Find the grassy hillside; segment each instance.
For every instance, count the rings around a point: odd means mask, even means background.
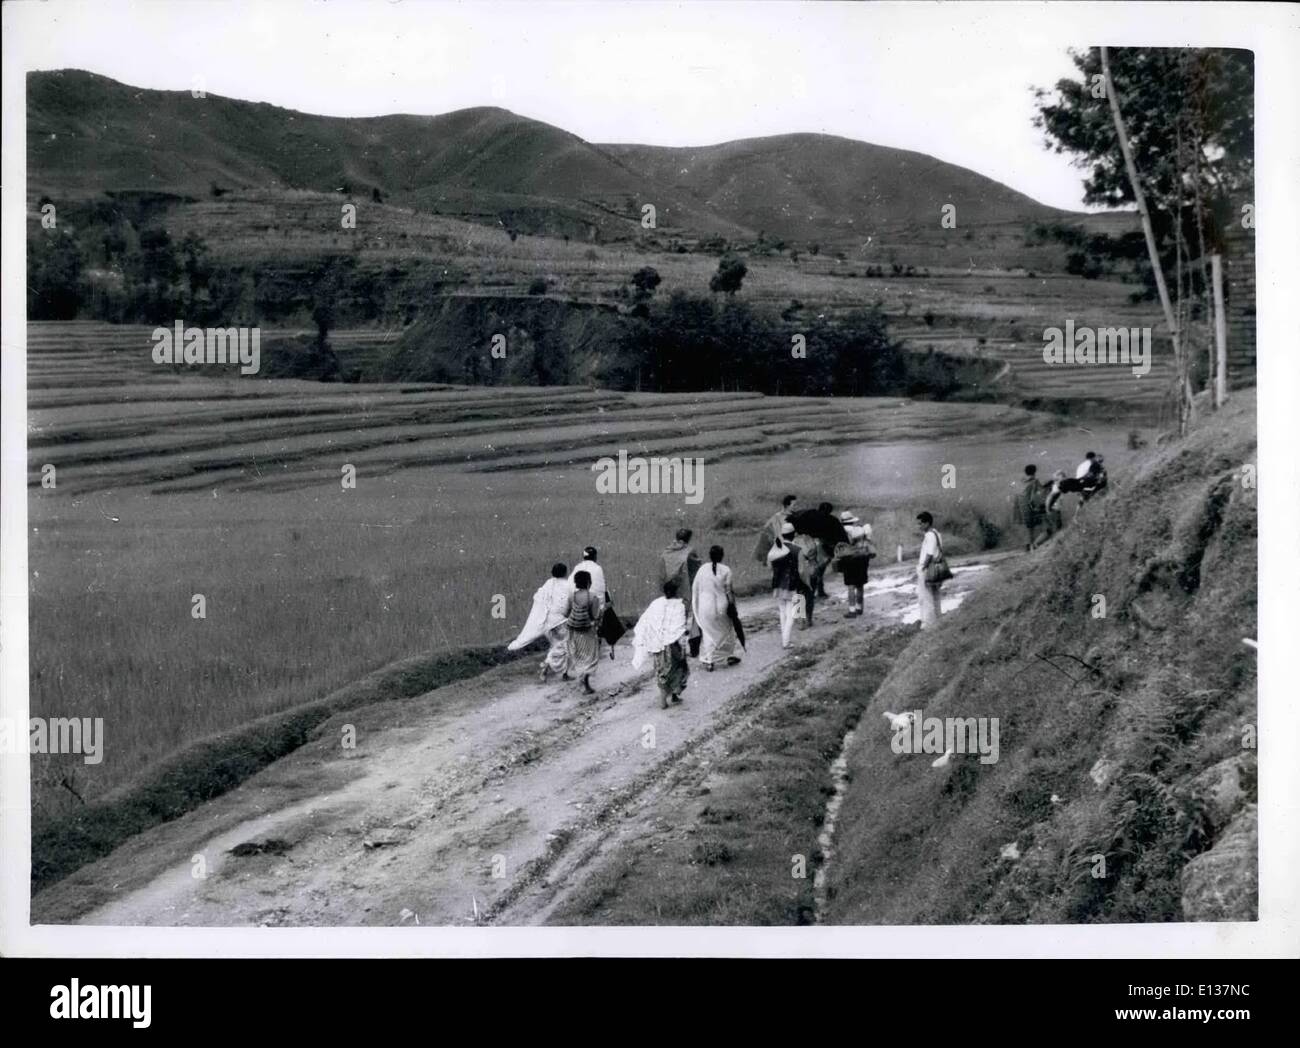
[[[1051,546],[1023,559],[906,650],[868,709],[848,762],[852,779],[841,816],[828,919],[838,923],[1061,922],[1254,919],[1256,914],[1255,773],[1256,656],[1241,640],[1257,636],[1257,495],[1242,470],[1256,460],[1255,397],[1245,392],[1183,440],[1154,450],[1128,483],[1085,510]],[[957,754],[946,768],[933,768],[931,755],[895,755],[883,712],[919,709],[928,717],[998,717],[1001,757],[994,765]]]
[[[700,147],[680,148],[634,145],[606,145],[601,148],[659,182],[704,204],[712,213],[764,234],[764,242],[785,241],[802,249],[840,247],[851,260],[887,265],[897,259],[923,266],[966,265],[969,257],[980,265],[1053,267],[1057,251],[1030,252],[1023,238],[1028,224],[1069,222],[1093,229],[1124,230],[1135,227],[1133,216],[1120,213],[1092,216],[1049,207],[992,179],[924,154],[823,134],[790,134]],[[943,207],[952,204],[954,225],[942,225]]]
[[[191,92],[137,89],[81,70],[30,73],[27,79],[29,186],[36,193],[91,195],[114,190],[154,190],[206,197],[216,189],[303,189],[327,192],[347,187],[368,199],[373,191],[422,208],[537,232],[591,234],[620,227],[627,235],[639,228],[642,200],[655,202],[659,224],[729,237],[745,232],[696,207],[572,134],[498,108],[480,107],[438,116],[327,117],[211,95],[196,99]]]
[[[785,135],[692,149],[590,144],[567,131],[493,107],[477,107],[435,116],[328,117],[193,92],[139,89],[79,69],[28,74],[28,190],[56,200],[127,191],[167,192],[196,200],[258,190],[344,192],[512,230],[585,241],[645,239],[644,207],[654,206],[653,234],[736,243],[783,240],[804,248],[815,244],[887,265],[895,259],[888,250],[926,243],[929,253],[906,261],[935,266],[969,248],[988,264],[1047,267],[1061,252],[1026,245],[1025,234],[1037,223],[1092,220],[1087,216],[1048,207],[987,177],[923,154],[818,134]],[[940,208],[949,202],[957,206],[958,230],[940,227]]]
[[[705,202],[712,210],[741,225],[800,242],[824,230],[830,239],[860,239],[877,230],[909,224],[938,225],[943,204],[957,205],[959,225],[1054,219],[1063,214],[987,177],[920,153],[881,146],[825,134],[790,134],[696,148],[615,145],[601,147],[628,165]]]

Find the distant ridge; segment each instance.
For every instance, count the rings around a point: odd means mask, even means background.
[[[436,116],[398,115],[350,118],[306,114],[264,103],[137,88],[83,70],[28,73],[27,82],[29,192],[81,196],[143,190],[206,197],[215,192],[263,189],[329,192],[345,189],[358,198],[378,190],[385,201],[535,233],[592,239],[638,235],[644,205],[654,205],[657,230],[689,237],[752,241],[761,232],[771,237],[830,245],[858,243],[877,230],[938,229],[942,204],[956,204],[959,225],[1027,227],[1037,222],[1090,217],[1048,207],[996,181],[925,155],[821,134],[792,134],[692,148],[592,144],[562,129],[494,107],[474,107]]]
[[[927,225],[938,229],[943,204],[955,204],[958,226],[1059,220],[1072,214],[1044,205],[992,179],[917,152],[875,145],[832,135],[803,133],[734,141],[707,147],[684,148],[610,144],[601,148],[654,178],[698,199],[716,213],[743,225],[785,238],[804,237],[809,228],[825,229],[832,239],[875,231]]]

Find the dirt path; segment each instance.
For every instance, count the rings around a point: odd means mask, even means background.
[[[575,684],[537,682],[533,660],[505,666],[412,700],[380,703],[340,715],[322,726],[312,741],[233,790],[181,818],[154,828],[33,898],[33,923],[74,921],[99,925],[267,926],[540,923],[581,880],[593,857],[673,815],[671,788],[687,769],[698,769],[747,723],[737,697],[768,677],[783,659],[771,598],[758,597],[740,605],[750,643],[740,666],[707,673],[695,661],[682,705],[662,710],[649,672],[631,670],[631,644],[621,643],[615,661],[603,659],[594,681],[599,694],[586,698]],[[877,623],[914,620],[911,573],[897,568],[879,574],[868,590],[866,617],[844,621],[843,588],[837,580],[813,630],[795,632],[795,647],[816,643],[835,631],[862,631]],[[945,612],[958,605],[982,577],[987,560],[956,566],[957,576],[945,589]],[[355,727],[355,748],[342,745],[347,724]]]

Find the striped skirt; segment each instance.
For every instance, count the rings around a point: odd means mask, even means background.
[[[581,677],[591,674],[596,669],[599,658],[600,639],[595,627],[582,630],[569,628],[567,646],[568,672],[574,676]]]

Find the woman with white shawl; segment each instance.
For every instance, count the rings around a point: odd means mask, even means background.
[[[728,666],[741,661],[736,654],[737,637],[728,610],[734,603],[731,569],[723,563],[724,549],[714,544],[709,551],[710,566],[699,569],[694,579],[691,607],[702,636],[699,660],[711,672],[716,662],[725,659]]]
[[[688,628],[688,619],[685,603],[678,596],[678,584],[676,579],[669,579],[663,583],[663,595],[652,602],[642,614],[635,628],[633,669],[641,669],[649,656],[653,655],[656,679],[663,708],[681,701],[680,694],[685,687],[689,676],[689,667],[685,645]]]
[[[568,663],[568,618],[571,608],[572,590],[567,578],[567,565],[556,562],[551,571],[552,577],[535,592],[531,612],[520,634],[507,646],[510,651],[519,650],[540,637],[546,636],[551,646],[540,666],[540,680],[545,683],[551,670],[565,675]]]

